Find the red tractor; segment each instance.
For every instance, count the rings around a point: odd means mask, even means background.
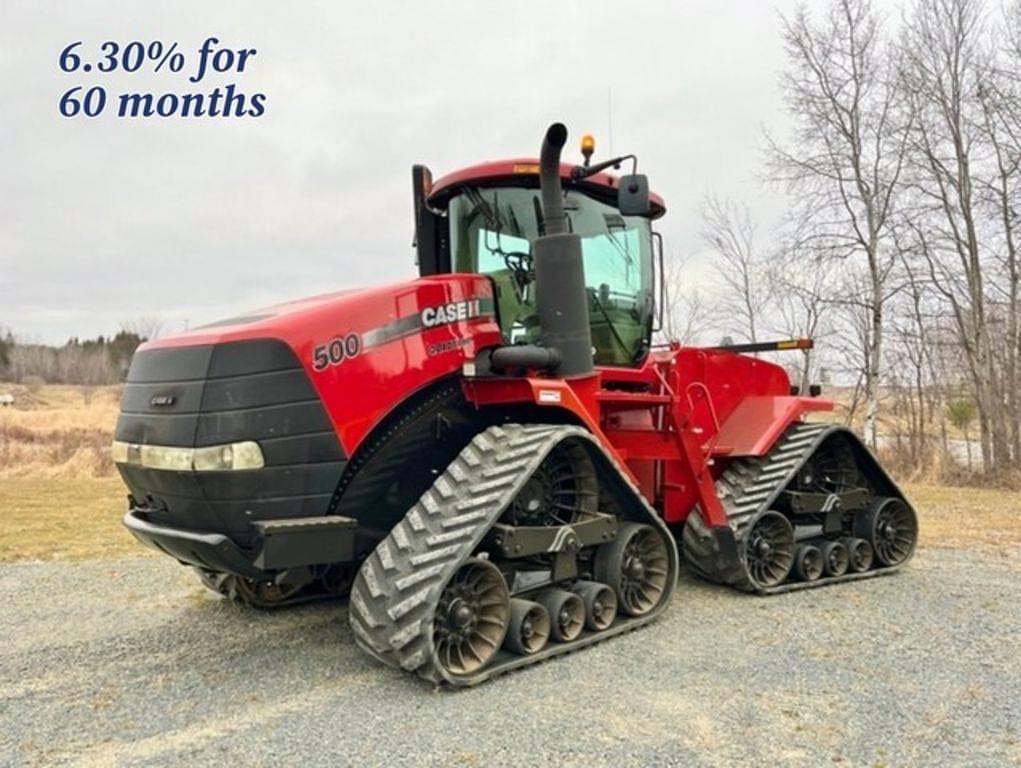
[[[797,347],[810,341],[707,349],[652,343],[662,305],[662,247],[651,225],[666,209],[642,176],[608,174],[633,156],[590,165],[591,143],[580,167],[559,162],[567,130],[557,123],[545,135],[540,158],[484,163],[433,181],[425,167],[413,172],[419,279],[379,288],[335,292],[270,308],[146,343],[131,361],[113,453],[130,495],[125,524],[137,538],[197,570],[206,585],[252,606],[267,607],[346,593],[355,641],[370,655],[435,682],[463,686],[608,638],[653,620],[670,602],[679,569],[678,539],[689,568],[703,578],[762,594],[887,574],[909,560],[918,539],[916,513],[852,431],[804,419],[809,412],[832,410],[832,402],[793,390],[783,368],[742,352]]]

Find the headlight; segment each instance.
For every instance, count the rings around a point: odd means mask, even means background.
[[[256,469],[264,467],[264,458],[261,450],[257,442],[247,441],[227,445],[199,448],[194,449],[193,467],[197,471],[215,471]]]
[[[194,448],[133,444],[114,440],[112,448],[112,456],[115,463],[132,465],[155,469],[174,471],[223,471],[256,469],[264,467],[264,459],[261,449],[255,441],[247,441],[217,446]]]
[[[124,463],[128,463],[128,443],[119,441],[114,441],[112,445],[112,458],[114,462],[119,464]]]
[[[188,448],[168,447],[153,445],[142,445],[139,452],[141,466],[149,468],[177,471],[187,471],[192,470],[193,450]]]

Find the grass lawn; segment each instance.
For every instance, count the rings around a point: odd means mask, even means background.
[[[920,545],[926,547],[950,547],[998,551],[1021,548],[1021,492],[971,487],[943,486],[920,484],[906,484],[903,489],[920,514]]]
[[[119,523],[125,511],[125,489],[119,478],[67,478],[15,477],[0,479],[0,562],[39,559],[77,559],[151,553],[131,536]],[[927,547],[957,547],[993,551],[1021,547],[1021,493],[983,489],[912,484],[904,488],[921,517],[921,545]]]
[[[139,544],[120,523],[126,508],[126,490],[120,478],[54,478],[17,477],[0,479],[0,562],[41,559],[77,559],[142,554],[153,551]]]

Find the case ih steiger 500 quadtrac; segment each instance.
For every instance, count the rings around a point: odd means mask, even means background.
[[[114,457],[131,494],[125,523],[135,536],[197,570],[206,585],[244,603],[265,607],[349,592],[350,623],[357,643],[373,657],[438,682],[464,686],[624,632],[653,620],[669,604],[678,574],[677,537],[690,568],[703,578],[762,594],[884,574],[904,564],[916,548],[917,522],[913,508],[853,433],[844,428],[803,421],[806,413],[832,409],[826,400],[798,395],[781,367],[738,352],[798,346],[799,342],[724,349],[651,344],[663,287],[662,250],[651,225],[666,209],[639,174],[617,177],[605,172],[633,156],[590,165],[591,142],[583,142],[584,166],[560,164],[567,129],[555,123],[545,137],[540,158],[481,164],[434,181],[423,166],[413,172],[419,278],[402,284],[312,297],[147,343],[133,357],[115,435]]]

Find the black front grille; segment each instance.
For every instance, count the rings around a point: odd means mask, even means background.
[[[291,348],[277,340],[258,340],[211,345],[158,349],[136,353],[128,375],[114,439],[131,443],[186,447],[197,447],[253,440],[261,445],[266,465],[262,470],[189,473],[150,469],[131,465],[120,465],[121,474],[138,503],[146,508],[151,522],[193,529],[229,533],[241,543],[251,535],[253,520],[323,515],[347,461],[325,409]]]

